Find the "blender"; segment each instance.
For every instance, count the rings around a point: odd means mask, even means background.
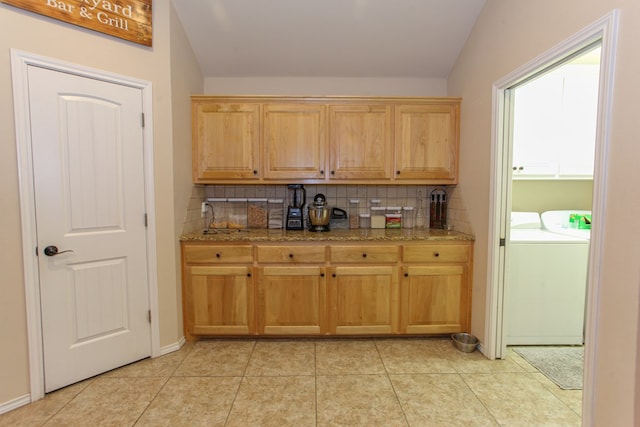
[[[304,230],[303,209],[306,199],[306,192],[302,184],[288,184],[288,188],[289,194],[288,198],[289,204],[287,212],[286,225],[287,230]]]

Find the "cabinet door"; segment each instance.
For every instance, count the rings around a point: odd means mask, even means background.
[[[325,108],[321,105],[291,104],[273,104],[264,106],[264,118],[263,122],[264,142],[265,177],[269,179],[323,179],[325,171]]]
[[[326,306],[324,268],[315,266],[274,266],[259,268],[258,285],[258,333],[266,335],[317,335],[326,332]]]
[[[194,182],[206,182],[210,180],[259,179],[259,104],[252,104],[193,102],[193,150],[192,157]]]
[[[437,333],[450,333],[468,331],[469,325],[469,299],[464,266],[458,265],[440,266],[405,266],[401,291],[401,321],[400,328],[402,332],[410,334]]]
[[[330,332],[339,335],[379,334],[389,334],[397,332],[398,304],[397,267],[393,266],[343,266],[331,268],[331,281],[329,289],[331,311],[330,318]]]
[[[346,179],[350,180],[369,179],[390,179],[392,175],[391,171],[392,161],[391,128],[391,106],[361,105],[329,106],[330,152],[330,179]]]
[[[395,107],[395,180],[426,179],[451,184],[457,183],[457,174],[459,139],[459,103],[453,104],[415,105],[400,105]]]
[[[192,335],[245,335],[255,333],[254,310],[254,290],[250,266],[191,266],[186,269],[185,282],[184,309],[185,327],[187,338]]]

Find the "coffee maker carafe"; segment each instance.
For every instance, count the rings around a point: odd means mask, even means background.
[[[306,200],[306,192],[302,184],[288,184],[288,202],[289,204],[287,213],[286,226],[286,230],[303,230],[304,228],[303,210]]]

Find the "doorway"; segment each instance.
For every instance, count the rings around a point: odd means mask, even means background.
[[[56,61],[12,49],[13,80],[19,171],[31,394],[31,401],[44,397],[44,393],[144,357],[160,355],[157,319],[157,298],[151,125],[144,126],[142,112],[150,113],[151,89],[149,83]]]
[[[587,286],[588,292],[586,309],[583,407],[583,422],[588,426],[592,418],[594,369],[595,343],[597,334],[600,279],[600,261],[602,257],[602,231],[605,220],[604,204],[606,199],[607,153],[610,138],[609,134],[618,18],[618,12],[614,10],[570,38],[494,83],[492,166],[493,176],[491,187],[491,205],[489,231],[488,263],[487,316],[485,327],[485,354],[491,359],[506,357],[505,351],[504,332],[505,281],[507,270],[506,242],[509,237],[511,190],[512,147],[509,145],[511,98],[505,95],[509,89],[530,78],[549,66],[573,55],[588,46],[600,41],[602,48],[600,71],[595,153],[592,213],[593,221],[589,251],[589,262]]]

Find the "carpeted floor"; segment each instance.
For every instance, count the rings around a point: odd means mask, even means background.
[[[511,347],[515,352],[521,356],[561,388],[567,390],[582,390],[583,384],[584,348],[581,346],[528,346],[524,347]]]

